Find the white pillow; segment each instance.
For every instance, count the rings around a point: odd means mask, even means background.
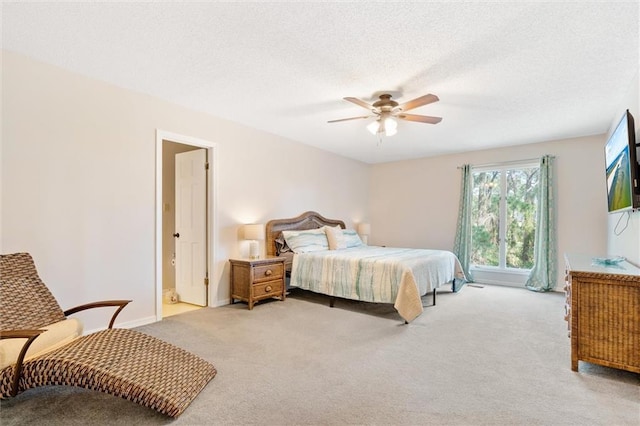
[[[300,230],[282,231],[282,234],[287,244],[294,253],[302,253],[329,250],[329,246],[326,234],[323,228],[317,228],[319,229],[305,230]]]
[[[346,248],[350,248],[364,246],[364,244],[355,230],[349,229],[345,229],[344,231],[343,229],[343,234],[346,246]]]
[[[329,250],[343,249],[347,247],[342,228],[339,226],[332,227],[328,226],[325,226],[324,229],[325,230],[329,246]]]

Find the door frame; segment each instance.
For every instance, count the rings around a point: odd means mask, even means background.
[[[207,241],[208,245],[207,268],[209,272],[209,287],[207,293],[207,306],[218,306],[217,272],[215,258],[215,252],[217,245],[218,228],[217,215],[217,196],[218,192],[217,187],[218,156],[217,143],[201,139],[156,129],[156,174],[155,197],[155,259],[156,321],[162,321],[162,307],[163,275],[162,271],[163,259],[162,233],[163,229],[162,222],[162,213],[163,199],[162,195],[163,159],[163,142],[168,141],[207,149],[207,160],[209,164],[209,169],[207,175]]]

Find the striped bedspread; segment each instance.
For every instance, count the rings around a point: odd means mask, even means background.
[[[341,250],[329,250],[296,254],[293,260],[290,285],[319,293],[350,299],[371,302],[392,303],[401,316],[407,321],[411,321],[421,314],[423,310],[421,296],[456,278],[464,279],[464,274],[456,256],[448,251],[423,249],[391,248],[372,246],[363,246]]]

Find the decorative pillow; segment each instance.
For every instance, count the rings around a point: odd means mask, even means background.
[[[287,244],[281,233],[278,238],[274,240],[275,244],[276,251],[276,255],[279,256],[282,254],[287,253],[292,253],[291,249]]]
[[[323,228],[316,229],[308,230],[283,231],[281,232],[287,244],[294,253],[301,253],[319,251],[328,250],[329,248],[327,237]]]
[[[343,249],[347,247],[344,237],[342,228],[339,226],[332,227],[328,226],[324,227],[328,242],[330,250]]]
[[[364,244],[355,230],[350,229],[346,229],[344,230],[343,231],[343,236],[345,241],[346,247],[346,248],[350,248],[363,246]]]

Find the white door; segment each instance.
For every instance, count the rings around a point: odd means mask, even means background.
[[[206,307],[206,288],[205,281],[207,269],[206,228],[206,149],[193,150],[175,155],[175,204],[176,208],[175,213],[176,279],[176,291],[181,301]]]

